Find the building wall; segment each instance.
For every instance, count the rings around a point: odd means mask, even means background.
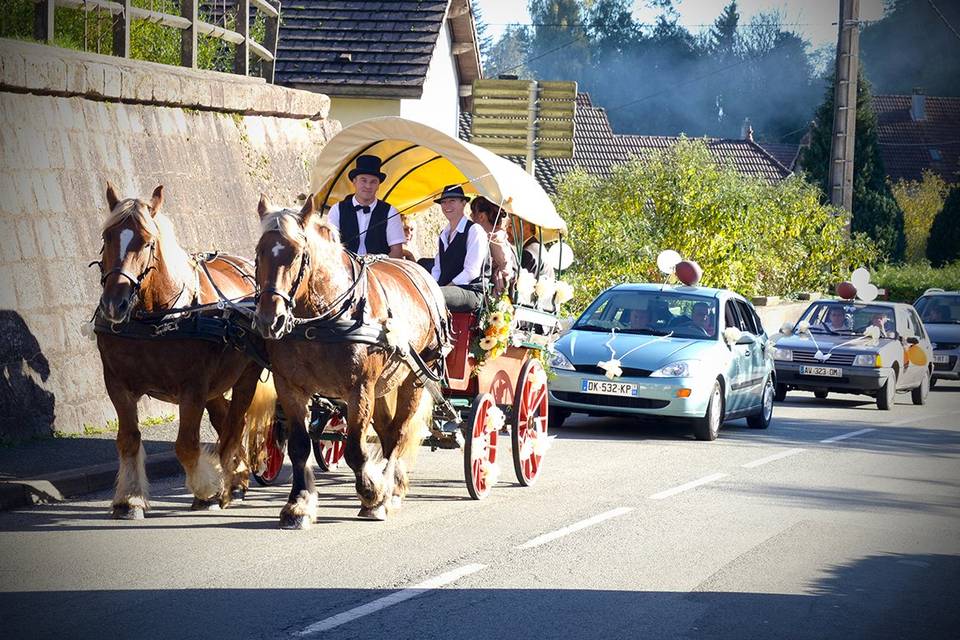
[[[454,55],[452,54],[451,37],[447,21],[444,20],[425,80],[422,95],[419,99],[401,99],[401,116],[426,124],[442,131],[453,137],[457,138],[459,110],[459,78]]]
[[[332,96],[331,100],[330,117],[340,122],[344,127],[366,119],[385,116],[401,116],[401,99],[384,99],[341,97]]]
[[[267,85],[261,80],[207,72],[198,72],[0,39],[0,303],[0,441],[47,435],[56,430],[76,434],[86,425],[101,427],[116,416],[105,392],[96,344],[81,334],[81,326],[90,319],[100,295],[99,274],[86,263],[97,258],[101,243],[99,227],[107,213],[105,183],[113,180],[123,197],[148,198],[157,184],[164,184],[165,211],[174,223],[181,244],[190,252],[218,249],[250,256],[260,233],[256,205],[261,191],[276,203],[295,204],[297,194],[308,189],[310,163],[339,126],[326,118],[330,103],[326,96]],[[140,415],[170,414],[171,407],[145,400]]]

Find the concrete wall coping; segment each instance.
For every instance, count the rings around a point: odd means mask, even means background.
[[[93,100],[174,107],[230,113],[319,120],[329,116],[330,98],[323,94],[266,84],[265,79],[210,71],[204,71],[72,50],[53,46],[0,38],[0,90],[69,97],[78,96]]]

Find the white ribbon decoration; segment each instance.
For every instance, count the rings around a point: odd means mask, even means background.
[[[607,361],[601,361],[597,363],[597,366],[605,371],[605,375],[608,379],[613,380],[621,376],[623,372],[621,366],[623,358],[640,349],[648,346],[654,343],[671,337],[673,332],[664,335],[637,346],[623,354],[620,358],[616,358],[616,352],[611,344],[615,340],[616,334],[616,328],[611,328],[611,338],[604,344],[611,351],[611,359]]]

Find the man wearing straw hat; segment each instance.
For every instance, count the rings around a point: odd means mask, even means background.
[[[440,286],[448,307],[452,311],[470,311],[479,309],[482,301],[482,287],[483,273],[488,257],[487,234],[480,225],[473,222],[464,215],[465,206],[469,201],[461,185],[448,185],[434,202],[440,205],[448,224],[441,232],[438,245],[438,253],[431,273]]]
[[[402,258],[405,238],[401,217],[393,206],[377,198],[378,188],[387,176],[381,171],[382,159],[373,155],[360,155],[356,161],[356,166],[347,174],[356,192],[331,208],[329,214],[329,222],[338,229],[344,247],[358,255],[375,254],[385,254],[395,258]]]

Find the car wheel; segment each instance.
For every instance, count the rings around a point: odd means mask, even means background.
[[[768,428],[772,420],[774,396],[774,384],[771,378],[768,378],[763,388],[761,400],[761,408],[759,413],[747,417],[747,423],[748,427],[756,429],[764,429]]]
[[[939,379],[935,378],[931,378],[929,385],[930,390],[934,389]]]
[[[723,399],[722,388],[719,381],[715,381],[705,416],[694,420],[693,429],[694,436],[697,440],[708,441],[712,441],[717,438],[722,420],[723,414]]]
[[[787,393],[787,385],[778,383],[775,387],[774,398],[775,402],[782,402],[786,399]]]
[[[926,371],[920,385],[912,390],[911,393],[912,400],[914,405],[922,405],[926,404],[929,391],[931,387],[931,375]]]
[[[555,429],[561,427],[566,419],[570,417],[570,412],[556,409],[549,411],[548,418],[548,430]]]
[[[880,410],[890,410],[895,403],[896,385],[896,375],[895,373],[888,376],[882,387],[879,390],[877,394],[877,405]]]
[[[820,400],[827,399],[829,392],[825,390],[816,390],[818,391],[814,391],[814,394],[815,398],[820,399]]]

